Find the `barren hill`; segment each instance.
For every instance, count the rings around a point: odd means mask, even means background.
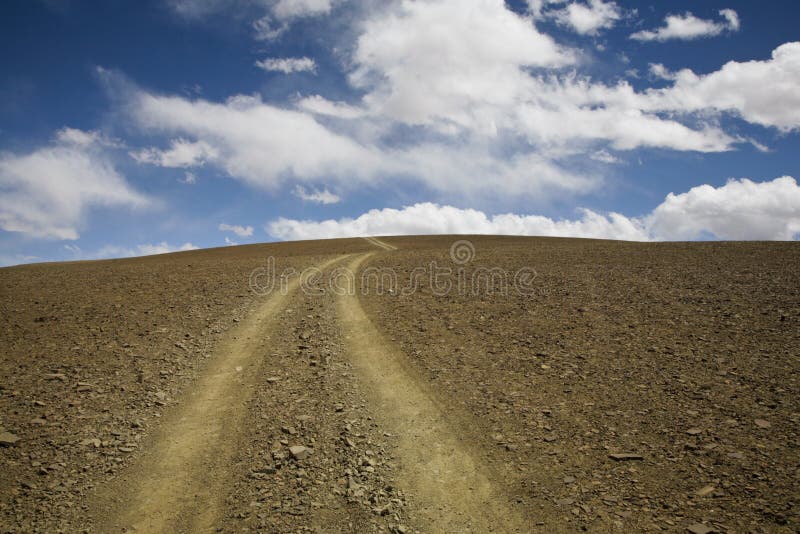
[[[334,532],[521,532],[588,531],[796,532],[800,527],[798,498],[800,401],[800,247],[795,243],[634,243],[570,239],[473,236],[348,239],[230,247],[121,260],[43,264],[0,269],[0,532],[195,532],[199,531]]]

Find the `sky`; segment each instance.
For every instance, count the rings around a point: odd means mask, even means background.
[[[800,234],[800,5],[796,1],[638,2],[595,0],[154,0],[148,1],[10,0],[0,3],[0,264],[120,257],[256,242],[369,235],[460,233],[568,236],[646,241],[723,240],[798,240]]]

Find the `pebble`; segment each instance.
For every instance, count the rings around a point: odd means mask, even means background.
[[[694,534],[710,534],[715,532],[714,528],[709,526],[702,523],[697,523],[691,525],[687,527],[687,532]]]
[[[771,427],[771,425],[769,421],[762,419],[755,419],[754,422],[759,428],[766,429]]]
[[[306,458],[312,454],[312,450],[304,446],[300,445],[289,446],[290,453],[295,460],[301,460]]]

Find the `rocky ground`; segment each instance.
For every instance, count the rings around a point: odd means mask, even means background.
[[[439,291],[422,275],[414,292],[388,286],[360,297],[361,304],[387,343],[394,344],[470,450],[492,471],[505,498],[528,511],[531,531],[796,532],[800,527],[796,482],[800,474],[798,356],[800,341],[800,248],[794,243],[638,244],[588,240],[470,237],[475,256],[453,262],[450,237],[383,238],[398,250],[386,250],[361,239],[235,247],[126,260],[35,265],[0,270],[0,532],[94,532],[97,497],[132,470],[174,412],[191,400],[186,396],[221,344],[263,299],[248,290],[249,273],[273,254],[279,267],[299,270],[339,255],[375,251],[364,266],[397,273],[401,287],[417,269],[430,270],[432,261],[470,282],[477,269],[495,267],[512,275],[505,289],[500,280]],[[403,465],[398,442],[351,363],[333,293],[296,292],[283,308],[249,396],[226,478],[219,528],[227,532],[427,531],[417,512],[424,498],[399,485]],[[514,290],[513,273],[529,268],[524,295]]]
[[[473,237],[474,258],[461,267],[451,260],[448,247],[454,238],[387,238],[400,250],[377,257],[370,265],[397,271],[402,286],[414,269],[435,262],[470,280],[476,269],[498,267],[510,273],[527,266],[536,270],[531,292],[522,296],[512,289],[490,293],[483,284],[476,293],[439,295],[424,276],[414,294],[372,294],[361,300],[378,327],[399,344],[440,393],[475,414],[474,438],[484,444],[487,462],[503,464],[509,485],[527,500],[544,532],[558,529],[599,531],[794,532],[800,528],[800,504],[796,484],[799,473],[800,378],[800,248],[794,243],[639,244],[586,240]]]

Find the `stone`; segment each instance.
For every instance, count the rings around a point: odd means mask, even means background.
[[[704,524],[700,523],[696,523],[691,525],[687,527],[686,531],[695,534],[710,534],[715,532],[714,528]]]
[[[696,495],[702,497],[706,496],[714,492],[716,488],[715,486],[711,485],[707,485],[703,487],[696,491]]]
[[[20,439],[17,435],[9,432],[0,432],[0,446],[4,446],[7,447],[11,446],[15,446]]]
[[[769,421],[762,419],[755,419],[754,422],[759,428],[766,429],[771,427],[771,425]]]
[[[306,458],[311,455],[313,451],[305,446],[299,445],[289,446],[290,453],[295,460],[302,460]]]
[[[608,455],[610,456],[608,457],[616,461],[644,460],[643,456],[635,453],[613,453]]]

